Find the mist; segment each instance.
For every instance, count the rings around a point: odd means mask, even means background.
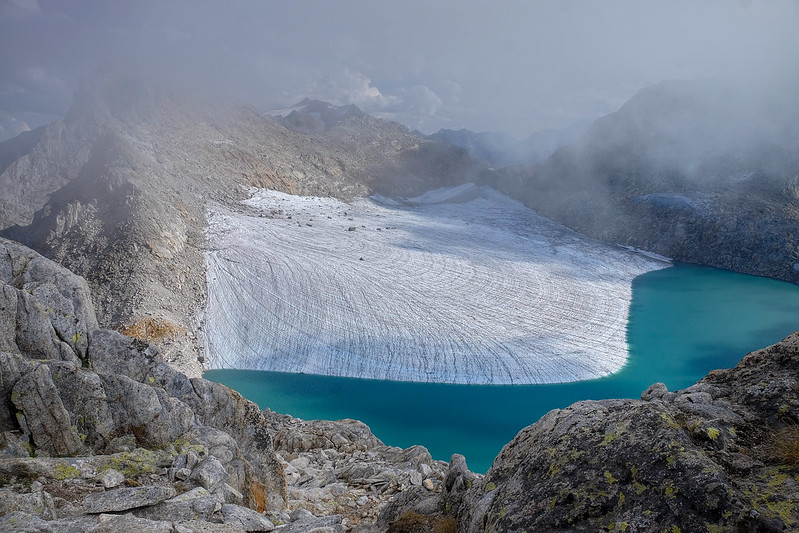
[[[224,92],[266,111],[287,107],[307,96],[339,104],[354,104],[367,112],[429,134],[441,128],[504,131],[522,138],[545,128],[562,128],[613,112],[641,88],[664,80],[719,76],[750,80],[795,70],[799,64],[799,4],[791,0],[729,2],[724,0],[663,2],[623,0],[600,2],[569,0],[545,2],[418,1],[278,2],[147,1],[123,3],[98,1],[4,0],[0,5],[0,139],[63,117],[81,80],[101,65],[135,58],[195,86]]]

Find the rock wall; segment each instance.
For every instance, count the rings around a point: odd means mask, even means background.
[[[98,329],[85,280],[14,242],[0,239],[0,403],[0,477],[10,498],[0,505],[4,513],[29,510],[29,501],[44,502],[39,518],[72,521],[98,520],[100,514],[129,510],[149,520],[183,521],[198,516],[211,520],[214,516],[260,516],[257,511],[278,511],[284,509],[288,494],[282,465],[276,457],[267,422],[256,406],[228,388],[200,379],[191,380],[162,363],[154,347],[112,331]],[[19,484],[37,489],[22,496],[12,489]]]
[[[796,236],[799,231],[797,184],[799,177],[799,107],[792,96],[797,88],[758,80],[704,80],[665,82],[643,89],[614,113],[598,119],[578,141],[557,151],[542,166],[507,168],[485,174],[485,181],[544,215],[582,233],[606,242],[632,246],[684,261],[799,283],[799,251]]]
[[[369,531],[384,506],[397,495],[422,491],[430,498],[441,493],[447,464],[432,459],[426,449],[417,446],[405,450],[384,445],[360,421],[304,421],[266,411],[221,384],[185,376],[166,365],[155,347],[113,331],[98,328],[86,281],[20,244],[0,238],[0,531],[107,531],[222,532],[269,531],[280,525],[285,533]]]

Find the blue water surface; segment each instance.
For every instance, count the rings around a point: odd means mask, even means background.
[[[353,418],[365,422],[384,443],[405,448],[418,443],[428,448],[435,459],[448,460],[453,453],[465,454],[470,470],[485,473],[502,447],[522,429],[552,409],[561,408],[582,399],[636,398],[652,383],[664,381],[671,391],[694,384],[712,369],[734,367],[746,353],[777,342],[799,328],[799,286],[782,282],[705,267],[677,263],[673,267],[644,274],[635,279],[628,326],[629,360],[622,370],[603,379],[551,385],[457,385],[399,382],[242,370],[213,370],[205,372],[205,378],[230,386],[263,408],[305,419],[330,419]]]

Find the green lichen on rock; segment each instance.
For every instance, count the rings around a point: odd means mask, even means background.
[[[670,483],[665,487],[665,491],[664,491],[666,498],[671,499],[675,498],[678,492],[679,492],[679,488],[675,487],[672,483]]]
[[[109,456],[107,462],[99,468],[100,473],[113,468],[123,474],[127,478],[134,478],[138,476],[155,473],[165,466],[169,464],[171,457],[168,452],[160,451],[154,451],[142,448],[138,448],[130,452],[122,452]]]
[[[610,433],[606,434],[602,441],[601,440],[600,446],[606,446],[616,440],[620,437],[620,435],[616,433]]]
[[[707,427],[707,436],[713,441],[714,441],[719,437],[720,433],[718,429],[713,427],[709,427],[708,429]]]
[[[683,426],[677,422],[674,418],[667,413],[661,412],[660,416],[666,423],[670,428],[675,429],[683,429]]]
[[[797,517],[796,497],[799,493],[799,484],[794,476],[790,475],[785,467],[769,468],[758,476],[758,483],[751,486],[744,494],[755,510],[767,517],[779,519],[784,524],[792,529],[799,524]]]
[[[66,463],[58,463],[55,467],[55,479],[60,480],[72,479],[80,477],[80,473],[78,469],[74,466],[70,464]]]

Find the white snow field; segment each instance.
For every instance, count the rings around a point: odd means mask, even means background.
[[[262,213],[253,217],[220,210],[209,212],[207,267],[208,296],[205,331],[210,366],[394,380],[483,384],[520,384],[574,381],[601,377],[621,369],[627,357],[626,329],[633,277],[670,264],[665,260],[597,243],[546,219],[491,188],[467,185],[433,191],[401,203],[376,196],[349,204],[331,198],[301,197],[260,189],[245,203]]]

